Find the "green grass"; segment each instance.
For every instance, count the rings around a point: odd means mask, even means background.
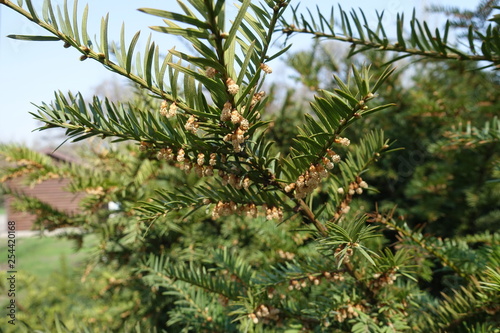
[[[41,237],[17,238],[15,246],[16,261],[15,286],[15,298],[17,303],[23,305],[26,309],[18,308],[17,320],[25,321],[30,325],[40,325],[41,321],[36,319],[35,312],[43,314],[42,320],[47,316],[51,316],[48,322],[52,322],[59,311],[69,313],[69,309],[82,313],[93,307],[94,299],[85,293],[93,288],[92,281],[83,287],[81,277],[85,269],[86,259],[91,253],[95,247],[97,240],[96,235],[86,235],[84,239],[84,248],[76,252],[75,241],[56,237]],[[3,238],[0,243],[0,289],[4,291],[0,295],[0,307],[5,308],[10,301],[4,288],[8,284],[7,277],[12,273],[7,273],[7,256],[8,252],[7,239]],[[33,332],[31,329],[21,330],[20,326],[12,327],[8,326],[6,332]],[[96,306],[97,310],[103,307],[102,301]],[[2,326],[7,319],[0,324],[0,332],[3,332]],[[67,318],[71,318],[70,313]]]
[[[17,238],[15,246],[16,264],[16,270],[19,272],[24,272],[39,278],[45,278],[49,277],[51,273],[61,269],[61,263],[63,256],[68,266],[73,267],[83,264],[85,258],[88,254],[90,250],[86,247],[79,251],[75,251],[75,242],[67,239],[52,237],[32,237],[28,238]],[[7,252],[7,240],[2,238],[0,248],[0,255],[6,258]],[[93,242],[96,237],[89,235],[85,237],[85,244],[89,244]]]

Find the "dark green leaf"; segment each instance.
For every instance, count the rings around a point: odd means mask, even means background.
[[[13,34],[6,37],[19,40],[34,41],[56,41],[60,40],[60,38],[53,36],[45,36],[25,35],[15,35]]]

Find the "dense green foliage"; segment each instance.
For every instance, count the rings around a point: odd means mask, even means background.
[[[55,10],[47,0],[42,13],[36,13],[28,0],[26,9],[5,0],[1,2],[51,32],[51,36],[11,36],[22,40],[61,40],[82,52],[82,60],[94,59],[113,72],[125,76],[138,88],[131,100],[114,102],[94,97],[90,103],[80,94],[56,92],[54,102],[39,105],[34,117],[44,123],[40,129],[64,128],[68,137],[78,141],[97,136],[122,142],[82,147],[79,164],[57,163],[44,155],[19,146],[1,145],[0,154],[11,164],[0,172],[3,180],[24,176],[31,183],[57,177],[71,179],[69,191],[87,193],[80,213],[69,215],[21,193],[8,192],[18,199],[17,208],[37,213],[40,228],[81,227],[83,234],[71,236],[84,248],[83,233],[95,235],[98,243],[84,270],[69,269],[52,292],[23,298],[19,325],[52,332],[102,331],[237,332],[498,332],[500,305],[500,236],[496,230],[500,222],[500,124],[497,117],[499,80],[494,66],[499,66],[499,29],[496,17],[490,25],[478,24],[476,15],[465,35],[465,50],[448,41],[448,31],[459,24],[447,24],[443,32],[430,33],[425,23],[412,19],[409,37],[403,33],[404,19],[398,16],[397,42],[391,43],[385,34],[382,19],[375,28],[360,20],[365,15],[340,11],[339,32],[333,18],[320,13],[300,16],[301,8],[292,8],[292,21],[283,20],[289,2],[267,0],[258,5],[247,0],[240,2],[237,15],[226,22],[224,1],[198,0],[178,1],[182,14],[152,9],[140,10],[164,18],[164,25],[152,27],[155,31],[178,35],[192,44],[194,55],[172,50],[165,56],[150,39],[143,53],[134,55],[138,34],[127,44],[122,34],[119,44],[108,43],[107,18],[103,19],[99,41],[90,42],[86,26],[86,9],[80,21],[77,10],[70,20],[69,9]],[[300,33],[352,43],[348,59],[341,55],[333,56],[328,42],[318,42],[313,51],[289,55],[288,63],[298,74],[294,89],[263,83],[272,72],[268,62],[287,52],[270,53],[273,35]],[[396,71],[385,63],[397,60],[381,49],[419,57],[420,62]],[[495,2],[483,3],[479,9],[491,9]],[[79,273],[81,280],[68,276]]]

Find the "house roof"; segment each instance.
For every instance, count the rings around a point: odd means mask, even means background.
[[[59,162],[78,163],[82,161],[78,158],[66,152],[62,152],[58,150],[54,150],[49,148],[45,148],[38,151],[50,157]]]
[[[33,186],[28,186],[23,184],[23,177],[8,180],[6,184],[11,190],[33,197],[51,206],[60,211],[71,214],[79,212],[79,202],[85,197],[85,193],[72,193],[65,190],[71,180],[62,178],[53,179],[49,179]],[[27,230],[32,229],[36,216],[27,212],[19,211],[15,211],[12,206],[13,197],[8,195],[6,199],[6,204],[8,220],[15,220],[18,230]],[[48,156],[57,162],[68,163],[79,163],[80,159],[66,153],[55,151],[51,149],[44,149],[39,152]]]

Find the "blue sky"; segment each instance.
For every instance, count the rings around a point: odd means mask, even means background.
[[[4,36],[11,34],[47,34],[32,23],[4,6],[0,6],[0,143],[14,142],[25,144],[34,147],[42,147],[46,145],[46,139],[50,131],[32,132],[38,125],[29,113],[36,110],[32,103],[39,104],[43,101],[48,103],[52,100],[53,92],[58,90],[75,92],[80,91],[86,97],[90,97],[101,83],[122,79],[93,61],[79,62],[80,53],[72,49],[64,49],[61,42],[29,42],[12,40]],[[93,35],[99,31],[100,18],[110,11],[110,21],[109,40],[118,39],[120,26],[124,20],[129,39],[138,30],[142,30],[141,39],[145,38],[151,31],[147,26],[154,25],[161,25],[161,19],[153,17],[137,11],[141,6],[175,11],[178,7],[175,0],[149,0],[133,1],[103,0],[80,0],[79,8],[83,9],[85,4],[89,3],[89,33]],[[369,21],[375,20],[375,10],[384,10],[389,20],[393,19],[399,11],[410,15],[414,6],[422,18],[429,18],[423,12],[424,7],[431,4],[454,5],[463,8],[472,8],[478,3],[464,0],[440,0],[432,1],[398,0],[380,1],[358,0],[355,5],[363,9]],[[303,2],[302,6],[319,6],[326,11],[333,5],[340,3],[345,11],[353,5],[352,1],[334,1],[308,0]],[[176,38],[153,32],[153,39],[166,50],[182,43]],[[312,45],[309,38],[292,40],[294,51]],[[442,24],[437,17],[429,17],[431,25],[438,25]],[[32,0],[37,8],[41,9],[42,0]],[[64,1],[52,0],[52,4],[60,4]],[[276,71],[273,75],[275,79],[281,74]],[[59,139],[53,143],[58,144],[63,140]],[[228,6],[234,1],[228,1]]]

